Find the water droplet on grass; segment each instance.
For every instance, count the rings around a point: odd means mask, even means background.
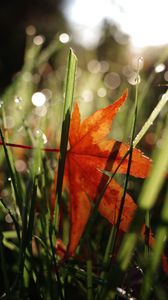
[[[141,70],[143,67],[144,63],[144,59],[141,55],[138,59],[138,70]]]
[[[35,137],[38,139],[41,139],[44,145],[45,144],[48,142],[48,141],[46,136],[41,129],[36,129],[34,135],[35,133]]]
[[[1,109],[4,103],[1,99],[0,101],[0,107]]]
[[[14,102],[17,104],[21,104],[23,100],[21,97],[17,96],[14,97]]]
[[[35,137],[37,138],[41,137],[43,132],[42,131],[41,129],[36,129],[35,132]]]
[[[138,76],[136,72],[132,72],[131,76],[128,78],[128,82],[132,85],[134,85],[139,84],[141,80],[140,76],[139,74]]]

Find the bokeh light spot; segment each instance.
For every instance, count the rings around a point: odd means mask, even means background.
[[[38,107],[43,106],[46,101],[46,96],[41,92],[37,92],[33,94],[32,97],[32,101],[33,105],[37,106]]]
[[[60,42],[64,44],[68,43],[70,40],[70,36],[66,33],[62,33],[61,35],[60,33],[59,40]]]
[[[88,71],[94,74],[95,74],[99,72],[101,67],[100,63],[96,60],[94,59],[95,60],[90,60],[88,63]]]
[[[31,36],[35,35],[36,31],[36,28],[32,25],[28,25],[30,26],[27,26],[26,30],[26,34],[30,36]]]
[[[22,160],[16,160],[15,162],[15,166],[17,171],[22,173],[23,172],[25,171],[27,167],[26,163]]]
[[[155,66],[155,73],[159,73],[164,71],[166,67],[165,65],[161,63],[162,64],[157,64],[159,65]]]
[[[104,82],[106,86],[107,87],[111,89],[115,89],[118,88],[121,82],[121,80],[119,74],[115,72],[111,72],[107,74],[106,75],[104,79]]]
[[[34,37],[33,41],[35,45],[39,46],[43,44],[45,40],[45,37],[41,35],[38,35]]]
[[[103,87],[102,87],[98,89],[97,94],[99,97],[105,97],[107,93],[106,89]]]
[[[93,99],[93,92],[89,89],[85,89],[82,93],[82,95],[81,96],[83,101],[86,102],[91,102]]]

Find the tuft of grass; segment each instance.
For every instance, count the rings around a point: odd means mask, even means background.
[[[163,253],[167,242],[168,204],[168,191],[162,196],[164,200],[158,212],[158,218],[153,226],[153,212],[161,191],[168,168],[168,123],[160,113],[166,107],[168,99],[168,91],[163,95],[149,117],[143,116],[143,125],[136,137],[136,128],[139,128],[139,118],[138,109],[143,114],[142,106],[147,96],[151,97],[150,87],[155,74],[153,73],[144,84],[137,83],[134,91],[135,95],[135,105],[131,105],[132,117],[127,123],[129,107],[121,112],[118,124],[124,127],[123,132],[130,132],[130,148],[112,175],[104,170],[100,170],[109,177],[92,208],[92,213],[76,254],[73,258],[62,260],[56,252],[56,241],[61,237],[68,242],[68,233],[69,221],[67,215],[69,196],[66,192],[62,192],[64,171],[68,141],[70,118],[74,96],[75,81],[78,80],[75,90],[75,97],[83,92],[83,88],[88,86],[96,90],[103,82],[103,78],[97,74],[98,80],[86,71],[80,79],[76,79],[77,59],[72,49],[69,50],[66,77],[64,81],[64,93],[62,89],[63,84],[62,65],[65,69],[64,61],[59,69],[46,76],[44,71],[40,79],[36,75],[45,70],[45,64],[54,56],[62,52],[62,46],[56,36],[47,48],[42,49],[41,45],[35,45],[29,36],[25,53],[25,62],[23,68],[11,85],[2,96],[5,101],[1,110],[1,117],[2,121],[0,159],[1,170],[0,175],[2,179],[0,226],[0,275],[2,275],[2,287],[0,287],[0,299],[42,299],[50,300],[85,299],[89,300],[108,299],[127,299],[134,298],[146,300],[153,297],[159,300],[163,300],[167,291],[163,284],[167,278],[161,267],[161,259],[166,264],[167,257]],[[156,131],[160,146],[155,145],[153,153],[153,165],[149,177],[145,181],[140,191],[137,203],[138,207],[129,230],[119,242],[119,230],[125,198],[125,194],[129,186],[132,150],[139,144],[158,116],[160,117]],[[117,224],[111,228],[98,214],[98,207],[108,185],[116,174],[122,162],[129,156],[128,170],[125,176],[124,189]],[[48,89],[54,95],[49,98],[44,106],[47,113],[32,106],[31,97],[35,91]],[[7,124],[7,117],[11,110],[16,120],[14,128],[9,131]],[[49,146],[44,147],[42,135],[37,138],[34,133],[37,128],[48,137]],[[147,244],[140,237],[143,223],[149,228]],[[137,280],[140,285],[136,288],[137,281],[133,286],[134,279],[130,276],[142,268],[143,275],[137,275]],[[27,165],[25,171],[19,171],[16,166],[19,160]],[[13,100],[17,96],[22,98],[17,107]],[[91,103],[87,104],[80,102],[81,106],[91,110]],[[56,191],[53,183],[55,174],[57,169]],[[51,149],[52,144],[60,144],[60,152],[56,147]],[[151,238],[150,230],[154,230],[154,239]],[[98,108],[99,103],[95,102],[92,108]],[[54,195],[55,202],[51,201],[50,194]],[[167,51],[160,60],[161,63],[165,58]],[[7,216],[11,223],[5,222]],[[118,128],[117,121],[113,130]],[[136,187],[134,193],[138,195]],[[137,79],[140,74],[137,70]],[[107,104],[110,100],[104,99]],[[27,146],[22,145],[23,140]],[[155,276],[158,271],[160,276]],[[25,82],[25,78],[31,79]],[[155,286],[159,286],[157,292]]]

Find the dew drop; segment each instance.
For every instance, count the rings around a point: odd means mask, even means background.
[[[119,287],[117,287],[117,291],[118,291],[120,295],[126,295],[126,291],[123,289]]]
[[[36,129],[34,134],[37,139],[41,138],[40,139],[42,140],[43,144],[46,144],[48,141],[46,136],[41,129]]]
[[[42,131],[41,129],[36,129],[35,132],[35,137],[38,138],[42,137],[43,132]]]
[[[140,64],[144,62],[144,59],[141,55],[138,59],[138,63],[140,63]]]
[[[0,107],[1,109],[4,103],[1,99],[0,101]]]
[[[45,145],[48,141],[46,135],[43,133],[42,136],[43,142]]]
[[[139,70],[142,69],[144,63],[144,59],[143,56],[140,56],[138,59],[138,68]]]
[[[141,79],[139,75],[138,76],[136,72],[132,72],[131,76],[128,78],[128,82],[132,85],[135,85],[140,83]]]
[[[17,96],[14,97],[14,102],[17,104],[21,104],[23,100],[21,97]]]

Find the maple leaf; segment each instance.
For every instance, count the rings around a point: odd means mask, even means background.
[[[70,196],[70,221],[71,223],[68,250],[68,255],[73,255],[90,216],[92,206],[90,201],[96,202],[98,197],[108,180],[108,176],[100,172],[99,169],[113,172],[121,162],[118,172],[125,174],[127,171],[128,161],[128,157],[121,163],[122,158],[129,148],[129,145],[117,141],[113,139],[105,139],[111,130],[112,121],[120,107],[125,101],[128,94],[126,90],[121,97],[111,105],[105,108],[99,110],[81,122],[78,104],[76,102],[71,118],[69,136],[70,148],[67,153],[64,179],[68,188]],[[122,189],[116,181],[112,179],[105,192],[98,207],[100,214],[113,224],[116,224],[121,201]],[[147,157],[138,149],[133,149],[130,173],[133,176],[143,178],[147,176],[151,165],[151,160]],[[124,207],[120,224],[120,229],[126,231],[132,219],[136,206],[130,195],[126,194]]]

